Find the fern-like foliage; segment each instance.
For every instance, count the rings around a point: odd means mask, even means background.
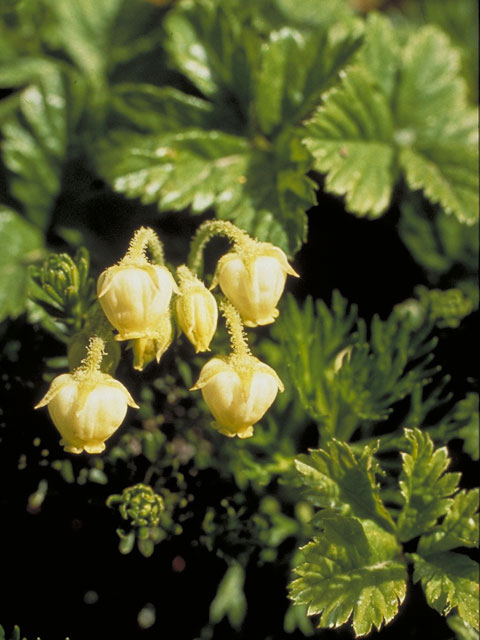
[[[273,331],[279,338],[288,356],[289,372],[305,409],[319,425],[320,437],[327,441],[331,435],[347,441],[361,424],[366,435],[374,423],[389,417],[395,403],[413,392],[417,385],[425,385],[434,369],[430,365],[436,340],[429,336],[433,324],[428,320],[415,328],[409,317],[393,312],[385,322],[374,316],[370,327],[356,317],[356,309],[349,306],[339,293],[335,291],[330,310],[322,300],[315,304],[309,299],[301,309],[292,297],[287,297],[282,313]]]
[[[320,615],[318,627],[338,627],[351,620],[355,636],[364,635],[393,619],[406,595],[408,587],[407,560],[414,563],[413,581],[421,581],[429,605],[446,616],[454,607],[463,621],[473,627],[478,617],[478,567],[474,560],[451,549],[478,546],[478,490],[458,490],[459,474],[446,472],[449,461],[444,448],[435,450],[430,437],[419,430],[405,430],[407,444],[399,484],[403,505],[400,512],[386,508],[377,477],[382,471],[375,457],[375,447],[366,447],[360,456],[354,455],[348,444],[333,440],[323,449],[314,451],[298,459],[297,466],[309,500],[320,509],[311,521],[317,534],[302,550],[304,559],[294,570],[296,577],[290,585],[290,597],[297,603],[308,605],[308,615]],[[402,543],[419,537],[415,553],[402,555]]]

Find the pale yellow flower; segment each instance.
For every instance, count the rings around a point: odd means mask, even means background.
[[[154,336],[163,317],[168,312],[173,291],[178,292],[178,288],[172,275],[166,267],[149,264],[145,260],[144,264],[120,264],[109,268],[100,275],[97,286],[97,292],[100,304],[109,321],[118,331],[117,340],[127,340]]]
[[[219,260],[213,282],[212,288],[218,283],[225,295],[238,310],[245,325],[251,327],[273,323],[279,313],[276,307],[284,289],[287,274],[299,277],[289,263],[285,254],[282,250],[269,243],[263,243],[255,242],[228,253]]]
[[[84,450],[89,453],[101,453],[105,448],[105,442],[117,429],[124,420],[128,406],[139,408],[124,385],[111,376],[100,371],[100,365],[103,355],[104,341],[95,337],[90,343],[87,357],[80,366],[70,374],[61,374],[52,381],[50,388],[41,401],[36,405],[35,409],[46,406],[55,425],[61,435],[65,450],[72,453],[80,453]]]
[[[217,328],[218,316],[218,307],[214,296],[196,276],[183,265],[177,271],[180,281],[180,294],[175,301],[178,324],[195,348],[196,352],[209,351],[209,346]]]
[[[249,354],[238,355],[233,354],[226,358],[212,358],[202,369],[198,380],[192,390],[201,389],[203,397],[218,424],[213,424],[222,434],[232,437],[246,438],[253,436],[253,427],[264,415],[275,399],[278,391],[283,391],[284,387],[276,372],[270,367]]]

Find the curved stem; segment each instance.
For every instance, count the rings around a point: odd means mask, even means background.
[[[131,241],[127,252],[121,262],[124,263],[131,263],[146,260],[146,252],[148,248],[153,263],[162,266],[165,264],[164,251],[163,245],[154,230],[148,227],[140,227],[135,233]]]
[[[226,236],[234,245],[255,242],[246,232],[240,229],[228,221],[216,220],[210,220],[203,223],[198,229],[192,240],[188,261],[189,266],[194,273],[201,274],[203,267],[203,253],[206,245],[214,236]]]

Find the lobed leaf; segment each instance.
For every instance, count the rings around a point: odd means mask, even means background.
[[[463,223],[473,224],[478,218],[478,176],[477,113],[468,105],[466,85],[460,74],[460,54],[437,27],[430,26],[420,29],[409,38],[403,49],[392,27],[385,18],[372,15],[367,22],[364,45],[357,58],[357,64],[346,71],[340,85],[323,95],[323,103],[306,126],[305,143],[314,156],[316,169],[326,174],[326,190],[345,197],[347,209],[353,213],[375,217],[382,214],[389,206],[394,185],[402,170],[411,189],[423,191],[426,197]]]
[[[451,503],[443,521],[421,537],[418,546],[418,553],[424,556],[428,554],[442,552],[461,547],[479,547],[479,524],[478,520],[479,488],[468,491],[462,490],[456,494]]]
[[[344,74],[340,85],[329,91],[324,97],[324,102],[306,124],[305,144],[313,156],[315,169],[327,174],[325,185],[327,191],[344,196],[347,209],[355,214],[378,218],[389,205],[396,176],[395,156],[391,143],[393,132],[393,124],[390,109],[385,96],[377,87],[369,74],[358,65]]]
[[[11,173],[10,186],[12,194],[23,206],[26,215],[33,223],[45,229],[49,222],[55,200],[60,190],[63,167],[69,141],[69,134],[79,114],[83,100],[83,85],[79,80],[62,72],[58,66],[45,59],[21,59],[11,65],[8,71],[0,70],[0,83],[5,85],[11,76],[17,72],[16,84],[22,85],[27,84],[17,96],[15,107],[4,121],[3,128],[2,154],[5,164]]]
[[[398,549],[387,537],[373,549],[361,521],[350,517],[332,517],[324,521],[322,534],[302,548],[305,561],[294,570],[299,577],[290,584],[290,596],[296,603],[308,605],[307,615],[320,615],[318,626],[331,628],[343,625],[351,618],[355,636],[364,635],[393,619],[405,597],[407,576],[405,563],[398,559]]]
[[[400,489],[404,504],[398,518],[398,533],[400,541],[407,541],[429,530],[435,525],[438,518],[446,514],[452,503],[452,494],[456,491],[460,475],[456,473],[445,473],[450,461],[447,448],[443,447],[434,450],[434,445],[429,435],[417,429],[412,430],[406,429],[405,434],[409,447],[409,453],[402,453],[403,466],[399,481]]]
[[[379,487],[376,480],[376,475],[379,471],[378,464],[373,455],[376,448],[366,447],[357,459],[348,444],[332,439],[324,449],[311,450],[309,455],[300,455],[295,462],[297,468],[308,491],[308,496],[313,504],[322,508],[317,517],[323,524],[323,518],[336,514],[346,515],[373,521],[380,527],[388,531],[393,531],[394,525],[390,515],[381,500]]]
[[[478,565],[472,560],[466,556],[447,551],[448,552],[430,554],[425,558],[417,554],[411,554],[414,561],[414,574],[413,578],[415,582],[421,582],[429,605],[443,615],[447,615],[456,606],[459,615],[465,622],[473,627],[478,626],[479,606],[479,594]]]
[[[278,147],[271,150],[254,149],[244,138],[220,131],[190,128],[160,135],[142,135],[119,132],[103,145],[97,159],[100,171],[116,190],[129,196],[141,198],[143,203],[156,203],[160,210],[181,210],[190,206],[193,213],[200,213],[215,206],[218,218],[231,220],[261,240],[268,240],[290,253],[294,253],[305,239],[306,229],[305,208],[313,203],[313,188],[303,169],[303,159],[297,157],[297,165],[285,162],[284,153],[296,154],[295,139],[280,140]]]

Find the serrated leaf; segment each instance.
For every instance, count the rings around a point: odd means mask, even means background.
[[[393,134],[393,124],[389,105],[384,95],[376,86],[370,75],[361,67],[356,67],[345,73],[340,86],[333,89],[324,96],[324,103],[306,125],[305,144],[313,156],[315,169],[327,173],[325,186],[327,191],[344,196],[347,209],[355,214],[378,218],[389,205],[396,174],[394,151],[391,142]]]
[[[135,128],[140,131],[152,133],[164,133],[168,131],[178,131],[183,128],[198,127],[208,129],[213,128],[215,120],[215,111],[212,103],[184,93],[171,87],[159,87],[145,83],[123,83],[113,86],[110,107],[116,119],[121,118],[126,127]]]
[[[417,429],[412,430],[406,429],[405,433],[409,446],[409,452],[402,454],[403,466],[399,481],[402,496],[404,503],[397,522],[399,539],[403,541],[409,540],[431,529],[436,523],[437,519],[447,512],[452,503],[451,497],[457,488],[460,474],[456,473],[445,473],[450,462],[447,447],[442,447],[434,450],[434,445],[429,435]]]
[[[204,95],[221,102],[226,94],[234,95],[244,109],[249,104],[252,92],[252,71],[256,68],[252,61],[257,58],[260,45],[260,40],[242,20],[241,3],[230,0],[219,2],[212,0],[187,0],[179,4],[170,12],[165,21],[165,31],[167,35],[165,46],[175,66],[186,75]]]
[[[477,114],[466,102],[466,85],[460,74],[460,55],[440,30],[431,26],[419,30],[410,37],[402,51],[392,28],[385,19],[373,15],[367,23],[365,44],[358,57],[357,66],[348,70],[341,85],[323,96],[323,104],[308,124],[305,143],[315,157],[315,168],[327,174],[325,186],[327,191],[345,196],[347,209],[359,215],[379,216],[389,207],[393,187],[402,170],[412,191],[421,189],[432,202],[440,204],[447,213],[453,213],[460,221],[472,224],[478,217],[478,179]]]
[[[378,628],[393,619],[406,595],[406,567],[404,562],[397,559],[398,549],[393,546],[380,544],[373,548],[360,521],[354,518],[334,517],[324,521],[324,530],[321,535],[301,549],[306,560],[293,570],[299,577],[290,584],[290,597],[297,603],[308,604],[308,615],[320,615],[319,627],[337,627],[346,623],[351,616],[355,635],[366,635],[374,627]]]
[[[120,134],[101,150],[98,162],[101,173],[112,183],[114,189],[132,197],[139,197],[145,203],[157,203],[160,210],[180,210],[190,206],[193,213],[200,213],[211,207],[215,207],[218,218],[229,219],[261,240],[268,240],[290,253],[295,252],[305,238],[306,226],[305,210],[313,201],[312,182],[305,176],[302,163],[297,167],[285,161],[283,153],[290,153],[289,149],[266,151],[253,149],[244,138],[213,130],[187,129],[170,134],[143,136],[131,134]]]
[[[307,33],[288,27],[269,33],[268,41],[263,44],[259,54],[258,71],[255,77],[255,89],[254,100],[256,116],[262,132],[269,136],[278,127],[297,123],[308,114],[319,100],[321,93],[326,90],[360,45],[360,39],[353,34],[333,43],[326,28]]]
[[[399,156],[399,161],[404,170],[407,182],[412,190],[423,190],[424,194],[431,202],[440,204],[446,213],[454,213],[461,223],[473,224],[477,220],[478,204],[478,176],[479,168],[478,155],[474,145],[444,144],[438,142],[433,146],[419,146],[418,150],[414,149],[402,149]]]
[[[447,615],[456,606],[460,617],[473,627],[478,626],[479,606],[479,593],[478,564],[466,556],[451,552],[430,554],[425,558],[417,554],[412,554],[415,569],[413,578],[415,582],[421,581],[429,605],[443,615]]]
[[[19,75],[28,85],[18,95],[16,111],[10,113],[3,125],[2,153],[5,164],[11,173],[10,184],[12,195],[23,205],[26,217],[43,229],[48,225],[55,200],[60,190],[63,166],[68,145],[69,131],[73,126],[81,107],[83,95],[81,82],[62,73],[58,67],[46,60],[41,61],[37,69],[35,60],[22,60],[12,65],[13,69],[17,68]],[[8,79],[8,73],[0,72],[0,83],[4,84]]]
[[[420,538],[417,552],[423,555],[445,551],[461,547],[478,547],[479,541],[479,523],[478,519],[479,489],[477,488],[469,491],[463,490],[456,494],[442,523]]]
[[[15,317],[24,311],[26,303],[28,276],[28,264],[40,258],[43,250],[43,241],[42,234],[35,227],[25,220],[17,212],[0,206],[0,321],[8,316]]]
[[[302,480],[308,490],[308,496],[313,503],[323,509],[318,514],[320,523],[324,517],[329,517],[333,513],[371,520],[387,531],[393,531],[394,527],[391,517],[382,502],[376,476],[379,471],[378,464],[373,455],[376,449],[367,446],[357,459],[349,446],[332,438],[324,450],[311,450],[309,455],[300,455],[296,461],[296,467],[302,476]]]
[[[396,83],[396,76],[400,63],[401,49],[392,22],[384,15],[374,12],[370,12],[367,18],[363,45],[358,57],[386,96],[391,99]]]

